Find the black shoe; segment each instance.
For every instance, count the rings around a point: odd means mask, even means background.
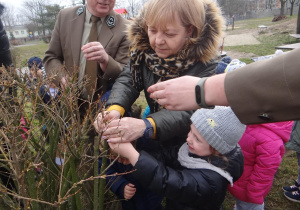
[[[300,194],[298,190],[297,191],[289,192],[284,192],[285,197],[290,200],[294,202],[300,202]]]
[[[295,183],[296,184],[289,186],[283,186],[282,189],[286,192],[290,192],[297,191],[298,190],[300,186],[297,182],[296,180]]]

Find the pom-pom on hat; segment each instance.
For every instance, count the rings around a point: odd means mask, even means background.
[[[222,58],[221,61],[227,64],[229,64],[232,60],[230,56],[226,56]]]
[[[216,70],[216,74],[219,74],[224,73],[225,69],[226,69],[228,64],[224,63],[225,62],[220,61],[217,66]]]
[[[36,65],[37,68],[41,69],[43,68],[42,59],[38,57],[31,57],[28,61],[28,67],[30,70],[32,66],[35,65]]]
[[[235,148],[238,142],[241,138],[245,131],[246,125],[242,124],[236,116],[230,107],[221,106],[217,106],[213,109],[199,109],[192,115],[191,120],[203,138],[215,149],[222,154],[226,154]]]

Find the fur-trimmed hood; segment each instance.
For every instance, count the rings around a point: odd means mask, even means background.
[[[219,48],[223,37],[222,29],[224,24],[224,20],[221,14],[220,8],[213,2],[204,0],[205,9],[206,13],[205,18],[205,23],[203,27],[202,31],[199,37],[190,40],[189,44],[180,52],[178,56],[185,59],[198,60],[204,63],[207,63],[216,58],[219,52]],[[128,28],[128,37],[131,43],[130,51],[138,50],[145,51],[149,50],[150,46],[149,39],[146,31],[145,30],[146,26],[144,18],[144,15],[146,7],[144,7],[143,11],[132,21]]]

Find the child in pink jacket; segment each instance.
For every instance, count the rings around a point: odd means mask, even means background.
[[[285,148],[284,144],[289,140],[293,123],[293,121],[288,121],[284,122],[272,123],[266,124],[248,125],[243,136],[239,142],[244,156],[244,171],[240,179],[237,180],[232,187],[228,187],[229,192],[236,198],[236,203],[235,210],[249,209],[262,210],[264,209],[264,200],[271,188],[274,176],[282,160],[282,158],[285,152]]]

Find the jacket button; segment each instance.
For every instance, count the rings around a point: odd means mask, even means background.
[[[263,114],[258,115],[259,118],[263,120],[268,121],[272,120],[272,119],[270,115],[266,113],[261,113]]]

